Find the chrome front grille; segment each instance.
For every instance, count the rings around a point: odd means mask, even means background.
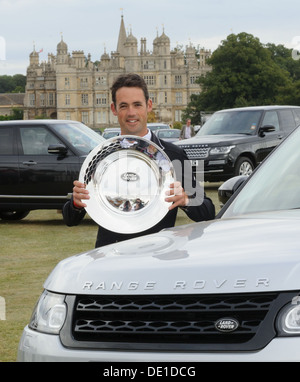
[[[181,146],[185,152],[189,160],[190,159],[204,159],[208,157],[209,149],[210,148],[206,145],[183,145]]]

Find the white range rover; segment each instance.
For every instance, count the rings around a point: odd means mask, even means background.
[[[165,230],[155,234],[96,249],[65,259],[57,265],[45,282],[44,291],[33,313],[31,320],[23,332],[18,351],[18,361],[173,361],[300,361],[300,149],[300,129],[298,128],[283,142],[239,188],[225,205],[215,220],[201,223],[196,223]],[[231,193],[225,182],[219,192],[225,197]]]

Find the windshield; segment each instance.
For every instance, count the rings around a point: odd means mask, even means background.
[[[232,134],[244,134],[251,135],[255,134],[256,129],[258,125],[263,112],[263,111],[254,110],[240,111],[226,111],[214,113],[198,132],[197,136],[209,135]]]
[[[262,211],[282,210],[289,209],[300,208],[300,152],[299,148],[300,144],[300,126],[286,139],[260,167],[237,196],[233,202],[223,215],[225,217]]]
[[[107,131],[109,132],[104,132],[102,136],[103,138],[107,139],[120,135],[120,132],[118,131],[113,131],[111,132]]]
[[[152,130],[153,131],[160,129],[165,129],[167,128],[168,130],[169,126],[167,125],[153,125],[147,124],[148,129]]]
[[[104,141],[104,138],[93,130],[80,122],[76,123],[71,123],[73,122],[67,123],[68,122],[60,124],[54,124],[53,129],[65,140],[78,151],[79,151],[80,155],[86,155],[97,146]]]
[[[163,138],[179,138],[180,136],[180,130],[178,129],[168,129],[166,130],[160,130],[157,134],[158,137]]]

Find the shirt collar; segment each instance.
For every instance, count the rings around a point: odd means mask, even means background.
[[[151,140],[151,132],[148,128],[147,130],[147,134],[142,137],[149,140]]]

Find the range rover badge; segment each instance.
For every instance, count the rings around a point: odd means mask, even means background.
[[[139,175],[133,172],[126,172],[122,174],[121,173],[121,178],[124,180],[129,182],[130,181],[137,181],[139,179]]]
[[[215,327],[218,331],[223,332],[231,332],[236,330],[239,326],[239,322],[236,320],[232,318],[222,318],[215,322]]]

